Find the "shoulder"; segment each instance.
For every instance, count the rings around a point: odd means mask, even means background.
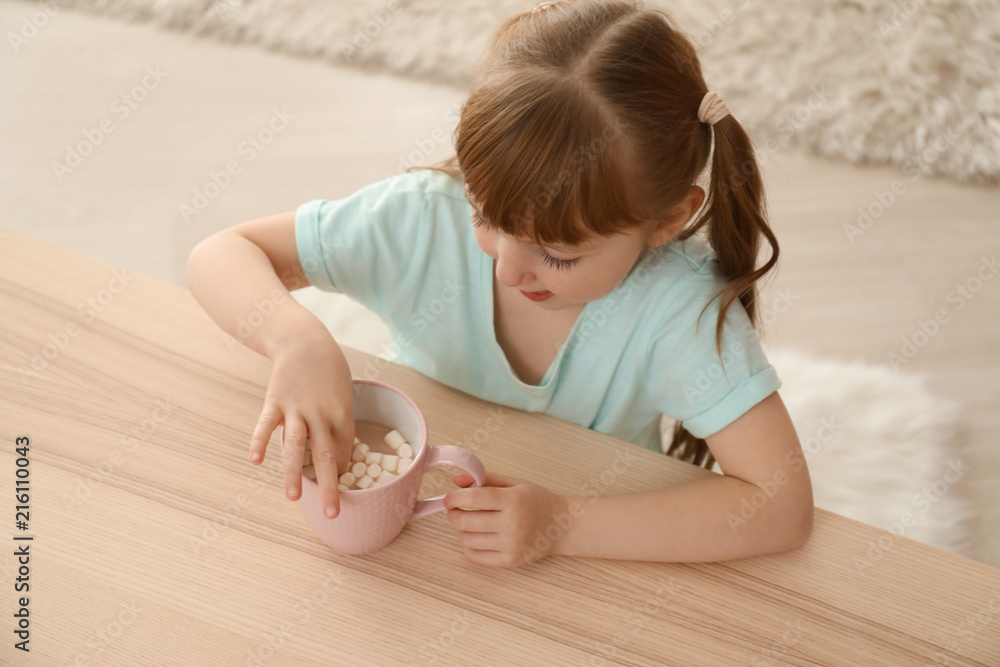
[[[647,248],[621,286],[638,296],[645,311],[660,321],[680,310],[698,305],[699,310],[724,288],[727,283],[714,251],[708,243],[699,237],[694,236],[680,241],[673,240],[662,246]]]
[[[463,186],[460,180],[446,173],[432,169],[417,169],[413,171],[396,174],[371,185],[369,187],[402,195],[406,194],[444,202],[466,202]]]
[[[711,278],[721,277],[721,272],[716,254],[709,244],[699,236],[692,236],[682,240],[673,240],[667,243],[661,253],[664,259],[664,265],[675,273],[683,274],[689,277],[703,276]]]

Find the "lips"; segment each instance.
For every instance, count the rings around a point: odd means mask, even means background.
[[[521,291],[522,294],[533,301],[543,301],[551,297],[552,295],[551,291],[529,292]]]

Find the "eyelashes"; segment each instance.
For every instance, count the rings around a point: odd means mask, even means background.
[[[572,268],[575,264],[579,262],[580,258],[575,258],[570,260],[566,260],[555,258],[547,254],[543,249],[539,248],[539,252],[542,259],[545,263],[558,269],[567,269]]]
[[[581,258],[575,258],[567,260],[552,257],[541,248],[538,248],[539,254],[544,263],[554,268],[561,270],[568,270],[577,264]],[[484,220],[477,211],[473,207],[472,212],[472,218],[474,226],[486,228],[487,226]]]

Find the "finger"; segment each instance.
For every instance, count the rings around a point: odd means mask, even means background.
[[[274,431],[282,420],[282,416],[279,410],[275,406],[267,405],[263,409],[252,435],[249,452],[251,462],[256,464],[263,461],[267,446]]]
[[[495,533],[473,532],[460,532],[459,537],[460,541],[464,548],[479,551],[498,551],[501,546],[499,535]]]
[[[467,473],[459,473],[454,475],[453,476],[453,483],[460,487],[468,487],[474,484],[475,480],[473,476]]]
[[[501,488],[514,486],[522,482],[521,480],[500,475],[487,471],[485,478],[484,486],[499,487]],[[453,476],[453,481],[457,486],[467,487],[475,483],[475,478],[471,475],[467,473],[458,473]]]
[[[522,482],[523,480],[513,478],[499,475],[488,470],[486,473],[484,486],[497,487],[509,487],[514,486]]]
[[[489,486],[501,488],[515,486],[523,480],[498,475],[487,471],[484,486]],[[461,487],[468,487],[475,484],[475,479],[470,473],[456,473],[453,477],[453,483]]]
[[[500,511],[470,511],[457,508],[447,510],[447,517],[450,524],[459,531],[470,532],[487,532],[496,533],[500,528]]]
[[[337,445],[335,456],[338,469],[341,473],[346,472],[350,468],[356,432],[353,417],[349,417],[346,421],[342,423],[339,429],[335,426],[333,430],[334,438]]]
[[[284,481],[287,497],[291,500],[297,500],[301,495],[302,460],[308,434],[305,422],[297,415],[288,415],[285,419],[282,456],[284,464]]]
[[[339,473],[337,465],[334,439],[328,425],[316,424],[311,429],[313,449],[313,460],[320,492],[321,509],[328,518],[335,518],[339,513],[340,506],[338,484]]]
[[[445,508],[466,508],[472,510],[502,510],[506,505],[502,488],[483,486],[456,490],[446,494],[443,500]]]
[[[506,557],[502,552],[489,550],[480,550],[467,548],[463,544],[462,549],[467,559],[476,564],[494,567],[507,566]]]

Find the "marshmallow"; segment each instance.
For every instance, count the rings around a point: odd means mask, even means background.
[[[394,450],[398,449],[402,444],[405,444],[406,440],[398,430],[391,430],[384,438],[385,443],[391,447]]]
[[[361,444],[356,444],[353,450],[351,458],[352,461],[364,461],[366,456],[369,451],[369,446],[364,443],[359,443]]]
[[[375,479],[381,474],[382,470],[378,463],[373,463],[367,466],[367,475],[374,479]]]
[[[338,484],[338,488],[340,491],[344,491],[349,490],[349,487],[347,485],[343,484]]]
[[[367,475],[363,475],[360,479],[357,480],[356,485],[358,489],[367,489],[372,485],[373,481],[371,477]]]
[[[367,454],[364,462],[368,465],[375,464],[379,464],[382,458],[382,454],[377,452],[373,452],[369,451]]]
[[[412,464],[413,460],[409,458],[401,458],[398,463],[396,473],[401,474],[407,470],[410,466]]]
[[[355,462],[351,467],[350,471],[357,478],[364,476],[367,470],[367,465],[363,462]]]
[[[379,485],[384,484],[392,480],[396,477],[393,473],[383,470],[375,481],[375,485]]]
[[[396,472],[397,467],[400,457],[395,455],[391,455],[383,454],[380,464],[383,470],[392,473]]]
[[[397,454],[402,458],[407,458],[411,459],[415,456],[412,447],[408,443],[404,443],[397,448]]]
[[[344,485],[350,486],[355,483],[357,477],[351,472],[346,472],[339,477],[339,482]]]
[[[358,437],[356,435],[354,438],[354,445],[356,446],[362,444]]]

